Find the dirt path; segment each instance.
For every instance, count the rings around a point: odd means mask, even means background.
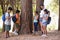
[[[33,35],[31,34],[27,35],[23,35],[15,36],[11,34],[9,35],[12,37],[6,38],[5,38],[4,34],[6,33],[0,33],[0,40],[60,40],[60,32],[56,31],[54,32],[50,32],[48,33],[48,37],[41,37],[41,35]]]

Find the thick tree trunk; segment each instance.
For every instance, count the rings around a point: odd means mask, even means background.
[[[21,16],[21,31],[19,31],[23,34],[28,34],[32,32],[32,0],[21,0],[21,13],[22,11]]]
[[[44,0],[36,0],[36,11],[38,11],[39,15],[39,19],[40,17],[40,9],[41,11],[40,7],[43,3],[44,5]],[[39,30],[41,30],[40,25],[39,23]]]

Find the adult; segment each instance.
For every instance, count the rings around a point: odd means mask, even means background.
[[[40,8],[41,9],[40,16],[39,23],[41,27],[41,31],[43,34],[42,29],[42,22],[44,11],[45,7],[44,9],[44,5],[41,5]]]

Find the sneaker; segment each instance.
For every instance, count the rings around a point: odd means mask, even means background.
[[[14,35],[18,35],[18,34],[15,30],[13,33]]]
[[[15,34],[16,35],[18,35],[17,31]]]
[[[47,37],[47,35],[45,34],[43,34],[42,37]]]

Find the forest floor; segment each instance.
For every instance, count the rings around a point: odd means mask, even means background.
[[[28,34],[30,35],[27,34],[23,35],[19,35],[17,36],[10,33],[10,37],[9,38],[5,38],[5,33],[0,33],[0,40],[60,40],[60,31],[54,31],[52,32],[48,32],[47,37],[43,37],[42,38],[41,33],[37,34],[38,35]]]

